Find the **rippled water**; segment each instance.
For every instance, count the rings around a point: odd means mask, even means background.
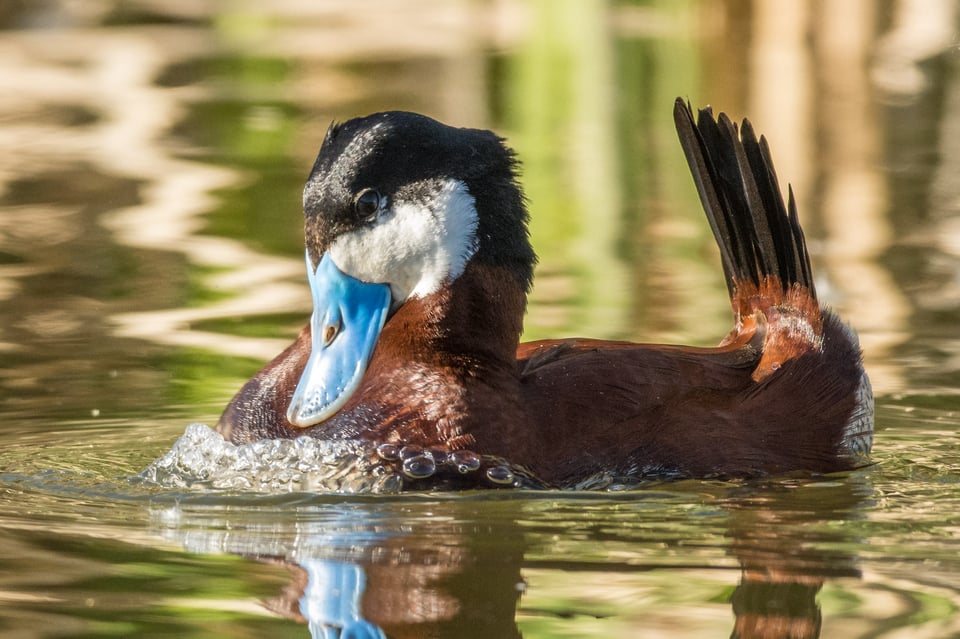
[[[764,3],[419,3],[285,3],[269,8],[134,2],[74,3],[40,0],[0,6],[0,547],[0,635],[12,637],[235,636],[546,637],[960,637],[960,332],[960,100],[953,3],[931,2],[917,15],[894,3],[826,3],[815,14]],[[821,295],[859,330],[879,403],[873,466],[836,476],[794,475],[751,482],[665,482],[619,491],[490,491],[360,494],[323,460],[333,451],[304,441],[231,448],[194,422],[213,423],[232,392],[303,325],[311,302],[303,280],[299,191],[328,121],[384,108],[412,108],[460,125],[496,127],[520,151],[540,261],[525,337],[576,335],[711,344],[725,334],[730,320],[717,258],[670,125],[671,104],[677,94],[750,118],[768,136],[782,178],[796,189]],[[370,451],[350,451],[345,458],[368,464]]]
[[[957,421],[938,412],[882,410],[884,446],[877,451],[875,467],[835,477],[797,477],[747,483],[674,482],[621,493],[503,492],[385,496],[153,487],[133,478],[145,460],[130,454],[129,442],[146,433],[130,425],[84,430],[85,444],[42,446],[28,439],[6,444],[0,512],[4,553],[3,619],[7,628],[33,628],[32,633],[93,635],[183,633],[190,635],[295,632],[299,617],[313,610],[312,624],[344,625],[353,602],[362,602],[365,619],[401,636],[475,636],[548,636],[628,636],[636,632],[712,637],[736,627],[789,622],[793,628],[823,624],[822,636],[875,636],[909,627],[913,636],[948,636],[956,632],[960,488],[956,471]]]

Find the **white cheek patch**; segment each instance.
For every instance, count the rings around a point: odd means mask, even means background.
[[[450,179],[439,183],[418,201],[397,199],[375,225],[341,235],[331,245],[328,251],[334,262],[343,272],[365,282],[390,284],[393,300],[401,303],[411,297],[422,297],[437,291],[444,283],[460,276],[477,248],[476,232],[478,223],[475,201],[463,182]]]

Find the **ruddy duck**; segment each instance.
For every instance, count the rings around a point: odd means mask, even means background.
[[[465,473],[487,458],[504,458],[551,486],[575,486],[595,475],[635,479],[673,477],[750,477],[799,470],[830,473],[864,464],[872,444],[873,397],[855,332],[819,304],[792,193],[785,205],[766,143],[745,119],[739,128],[725,115],[702,109],[696,119],[689,105],[678,98],[674,114],[679,137],[719,249],[735,319],[733,330],[714,349],[573,338],[519,343],[536,258],[528,238],[526,209],[513,153],[493,132],[451,127],[412,112],[384,112],[330,126],[304,190],[306,264],[315,310],[294,343],[244,385],[222,414],[217,430],[235,443],[271,438],[357,439],[383,446],[385,459],[398,459],[400,446],[431,459],[460,459],[457,466]]]

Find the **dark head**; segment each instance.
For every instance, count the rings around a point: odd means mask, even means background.
[[[389,283],[396,305],[415,292],[424,295],[450,278],[457,278],[470,258],[509,267],[528,291],[536,258],[528,240],[526,208],[516,180],[517,163],[512,152],[490,131],[451,127],[419,114],[404,112],[384,112],[330,126],[304,190],[305,234],[310,261],[315,265],[327,250],[341,269],[363,281]]]
[[[452,322],[468,318],[469,323],[483,323],[479,313],[509,305],[506,314],[519,313],[513,338],[518,338],[523,295],[530,289],[535,258],[528,236],[526,207],[516,179],[517,162],[502,140],[489,131],[453,128],[421,115],[403,112],[385,112],[330,126],[304,191],[305,227],[308,269],[314,300],[311,355],[288,410],[288,421],[301,428],[322,422],[342,407],[359,385],[386,322],[391,315],[419,307],[410,300],[437,300],[436,294],[467,287],[460,276],[479,270],[498,273],[497,287],[472,286],[466,305],[432,306],[427,315],[448,321],[443,333],[450,335]]]

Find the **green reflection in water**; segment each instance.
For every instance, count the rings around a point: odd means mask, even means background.
[[[730,314],[717,270],[704,266],[703,254],[713,243],[673,133],[671,103],[676,96],[690,96],[700,70],[695,40],[684,34],[692,31],[694,11],[689,3],[673,3],[656,9],[663,20],[688,27],[633,34],[616,34],[608,3],[598,2],[539,2],[532,5],[539,29],[502,63],[502,103],[496,109],[526,168],[522,181],[530,201],[532,239],[541,259],[524,338],[533,339],[573,333],[609,338],[682,339],[696,343],[716,343],[729,326]],[[692,300],[697,300],[695,317],[671,309],[689,309]]]
[[[223,356],[203,349],[178,348],[159,358],[156,364],[160,369],[170,373],[170,383],[165,389],[163,401],[169,406],[179,407],[189,421],[215,421],[222,409],[225,402],[239,387],[237,380],[243,380],[251,375],[251,371],[260,368],[264,363],[244,358]]]
[[[208,214],[206,232],[254,244],[259,251],[295,256],[302,248],[301,193],[306,170],[294,165],[291,159],[291,147],[298,131],[299,110],[288,104],[215,101],[197,105],[179,131],[195,144],[213,149],[211,160],[242,170],[246,179],[240,188],[228,189],[219,193],[220,205]]]
[[[623,283],[623,265],[610,257],[610,227],[620,215],[620,199],[610,166],[612,135],[604,126],[610,122],[611,88],[609,44],[603,33],[606,25],[605,2],[565,2],[561,8],[555,3],[533,3],[539,27],[507,63],[504,92],[505,127],[526,168],[523,181],[531,206],[531,236],[541,259],[533,302],[534,310],[541,299],[561,315],[550,320],[552,325],[538,331],[537,321],[528,321],[525,338],[547,337],[556,328],[569,329],[586,321],[584,315],[599,307],[608,312],[608,321],[602,324],[610,335],[623,331],[622,304],[610,302],[594,284],[598,273],[615,286]],[[594,127],[577,125],[593,121]]]
[[[35,575],[36,582],[23,584],[24,600],[19,604],[17,616],[33,620],[36,628],[55,628],[71,636],[97,637],[130,636],[221,636],[227,627],[229,635],[248,633],[252,636],[303,636],[303,629],[287,621],[265,616],[260,608],[247,602],[269,599],[282,586],[287,571],[231,555],[211,555],[198,562],[191,554],[118,541],[55,533],[6,530],[2,536],[5,548],[16,549],[18,555],[9,555],[3,566],[18,573]],[[54,609],[48,603],[52,598],[58,602]]]
[[[200,60],[177,65],[167,70],[159,81],[174,86],[183,83],[204,83],[220,88],[213,99],[194,103],[187,116],[174,128],[174,134],[187,140],[191,149],[202,149],[200,157],[214,163],[241,170],[244,176],[242,186],[219,192],[220,205],[207,216],[206,232],[254,244],[257,249],[276,254],[295,254],[297,245],[302,245],[300,194],[307,167],[297,167],[292,160],[292,148],[301,129],[301,109],[287,99],[293,67],[290,60],[244,56],[231,56]]]
[[[306,323],[308,318],[306,313],[272,313],[246,317],[217,318],[195,323],[191,326],[197,330],[222,332],[233,335],[248,337],[269,337],[284,338],[296,334]]]

